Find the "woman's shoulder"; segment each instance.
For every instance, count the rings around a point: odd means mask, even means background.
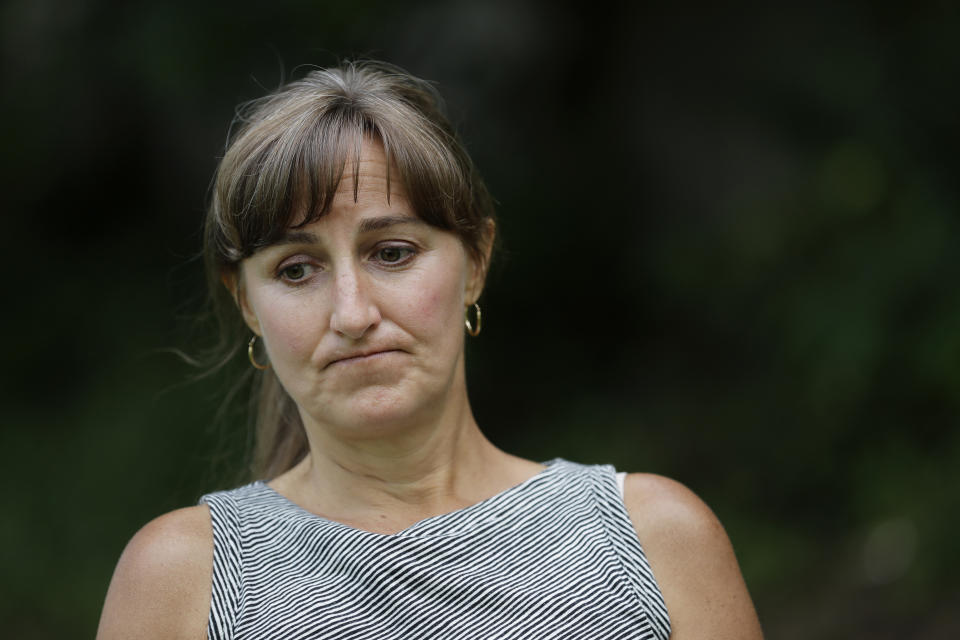
[[[720,521],[704,501],[681,483],[659,475],[644,473],[627,474],[624,485],[624,502],[642,546],[665,599],[673,630],[672,639],[681,640],[708,632],[710,638],[756,639],[762,637],[758,620],[729,539]]]
[[[213,555],[213,537],[209,509],[205,504],[176,510],[158,517],[141,528],[128,543],[119,560],[108,591],[97,635],[98,639],[137,637],[148,638],[205,638],[210,599]]]
[[[211,521],[208,507],[204,505],[197,505],[171,511],[156,518],[145,525],[130,540],[121,557],[121,561],[136,562],[144,569],[152,569],[157,563],[164,567],[179,566],[189,561],[192,567],[195,560],[209,556],[212,551],[213,542]]]
[[[667,477],[650,473],[628,473],[624,483],[624,501],[638,531],[647,534],[657,536],[667,534],[671,537],[678,536],[711,539],[726,535],[719,521],[705,502],[683,484]]]

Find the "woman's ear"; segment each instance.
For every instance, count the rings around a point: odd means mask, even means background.
[[[488,218],[484,223],[484,228],[481,234],[479,256],[469,255],[470,265],[465,296],[465,302],[469,305],[474,303],[478,300],[483,289],[491,258],[496,234],[496,226],[494,220]]]
[[[221,271],[221,281],[230,294],[241,313],[245,322],[252,332],[259,336],[261,333],[259,322],[256,315],[250,306],[244,292],[242,280],[239,270],[239,265],[235,269]]]

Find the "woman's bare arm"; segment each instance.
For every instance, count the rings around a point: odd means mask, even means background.
[[[665,599],[672,626],[671,640],[763,640],[760,625],[729,540],[720,522],[706,504],[683,485],[667,478],[650,474],[630,474],[625,481],[625,502],[637,533]]]
[[[210,603],[213,549],[212,531],[208,507],[201,505],[170,512],[148,523],[131,539],[118,562],[106,598],[97,635],[97,640],[145,640],[156,639],[205,640]]]

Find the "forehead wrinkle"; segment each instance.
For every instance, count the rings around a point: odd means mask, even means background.
[[[349,164],[345,163],[343,173],[335,191],[339,194],[350,195],[355,203],[360,201],[364,191],[376,191],[384,194],[389,205],[393,197],[407,198],[402,181],[398,182],[395,177],[399,172],[392,157],[389,156],[382,141],[369,135],[365,135],[358,138]]]

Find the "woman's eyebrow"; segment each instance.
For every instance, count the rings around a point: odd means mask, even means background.
[[[272,246],[290,244],[314,244],[318,242],[318,237],[312,233],[304,231],[288,231],[274,241],[269,242],[268,246]]]
[[[423,225],[427,224],[417,217],[411,216],[395,215],[397,216],[384,216],[367,218],[362,220],[359,225],[359,233],[363,234],[399,225]],[[298,230],[290,230],[268,244],[268,246],[273,246],[293,244],[317,244],[320,237],[311,232]]]
[[[386,216],[366,218],[360,222],[359,229],[360,234],[367,233],[398,225],[409,224],[418,225],[422,225],[426,224],[419,218],[412,216],[406,216],[398,215],[396,216]]]

